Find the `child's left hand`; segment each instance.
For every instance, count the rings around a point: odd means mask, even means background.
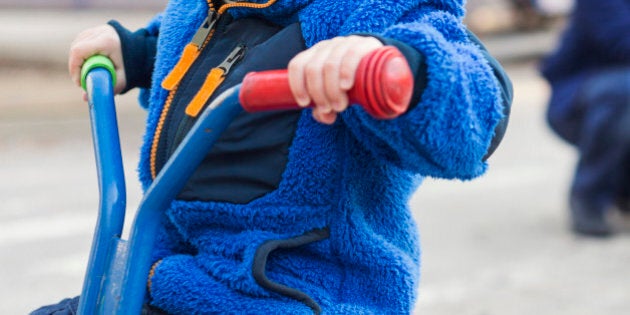
[[[322,41],[295,56],[290,62],[288,66],[289,83],[294,97],[300,106],[314,105],[313,112],[314,119],[321,123],[328,124],[334,123],[338,114],[346,109],[349,104],[347,93],[354,85],[356,71],[361,60],[365,55],[384,45],[377,38],[352,35],[343,37],[336,37],[329,40]]]

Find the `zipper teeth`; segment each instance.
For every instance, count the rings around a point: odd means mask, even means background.
[[[218,12],[220,14],[224,13],[226,10],[231,8],[238,7],[252,8],[259,9],[265,8],[270,6],[274,4],[277,0],[269,0],[265,3],[261,3],[263,4],[258,3],[242,2],[229,3],[222,6],[220,8]],[[209,3],[212,0],[208,0]]]
[[[151,148],[150,159],[150,171],[153,180],[157,177],[156,162],[157,164],[157,151],[167,114],[170,109],[171,103],[178,88],[178,84],[170,91],[166,100],[156,127]],[[228,9],[236,7],[240,7],[260,9],[268,7],[274,4],[278,0],[269,0],[265,3],[260,4],[258,3],[242,2],[230,3],[222,5],[217,12],[218,18]],[[204,48],[213,36],[215,31],[213,28],[206,38],[203,44],[200,48],[200,50]],[[209,10],[216,11],[212,0],[206,0]]]
[[[155,179],[157,175],[156,167],[157,153],[158,145],[167,114],[169,111],[172,101],[177,90],[177,86],[172,90],[171,90],[167,98],[156,127],[156,131],[155,131],[152,145],[151,149],[150,162],[150,168],[152,179]]]
[[[215,29],[212,29],[206,38],[202,45],[199,49],[202,50],[208,43],[213,36],[215,31]]]
[[[179,84],[177,84],[169,93],[162,110],[154,134],[150,155],[150,171],[152,179],[155,179],[157,176],[157,151],[159,144],[165,121],[175,94],[178,89]],[[206,38],[203,44],[199,49],[201,50],[207,44],[214,34],[214,30],[212,30]],[[214,5],[212,0],[207,0],[208,9],[211,11],[215,11]]]
[[[203,43],[201,47],[199,47],[199,50],[203,49],[213,36],[215,29],[211,29],[208,35]],[[209,6],[209,11],[214,11],[216,12],[213,1],[211,0],[207,0],[208,8]],[[217,12],[217,21],[220,17],[221,13],[219,12]]]

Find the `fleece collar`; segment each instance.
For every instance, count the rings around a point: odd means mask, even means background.
[[[400,22],[404,16],[419,9],[442,10],[460,18],[464,15],[464,0],[278,0],[272,5],[263,9],[251,8],[238,8],[230,9],[229,12],[236,17],[251,16],[262,16],[269,20],[278,24],[285,25],[298,21],[301,23],[307,46],[311,46],[319,41],[340,35],[367,32],[381,34],[394,23]],[[262,4],[269,0],[252,0],[246,2]]]
[[[231,9],[230,13],[236,17],[251,16],[262,16],[273,22],[283,25],[300,21],[307,46],[311,46],[319,41],[341,35],[346,35],[351,33],[370,32],[381,33],[386,27],[399,20],[406,13],[419,6],[423,0],[310,0],[280,0],[265,9],[237,8]],[[253,2],[265,3],[265,0],[257,0]]]

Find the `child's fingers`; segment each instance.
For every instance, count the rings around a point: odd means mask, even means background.
[[[293,58],[289,64],[289,82],[294,97],[300,106],[308,106],[311,102],[315,105],[313,116],[317,121],[331,125],[336,119],[337,113],[344,111],[349,105],[347,91],[354,85],[355,74],[362,57],[384,45],[378,40],[372,37],[350,36],[348,37],[339,37],[320,42],[312,47]]]
[[[325,77],[325,72],[330,72],[330,69],[338,69],[338,64],[334,61],[329,60],[329,56],[333,47],[329,43],[324,43],[315,49],[317,49],[316,53],[312,55],[310,60],[305,66],[305,80],[308,93],[310,97],[318,108],[324,113],[330,112],[332,110],[331,101],[326,92],[326,79],[337,80],[332,74],[330,79]]]
[[[328,111],[330,111],[330,101],[327,96],[325,90],[326,88],[324,80],[324,69],[331,47],[329,41],[322,41],[297,55],[290,61],[288,69],[289,77],[289,81],[294,97],[300,106],[307,106],[313,102],[316,106],[323,106]],[[328,63],[331,67],[338,68],[338,65]]]
[[[79,87],[80,83],[80,75],[81,67],[85,60],[76,46],[72,46],[69,53],[68,65],[68,69],[72,82]]]
[[[81,68],[86,59],[96,54],[101,54],[109,57],[113,62],[119,78],[116,90],[121,91],[125,84],[124,71],[120,41],[117,33],[110,25],[101,25],[81,32],[72,43],[69,51],[68,68],[71,79],[77,86],[80,86],[80,82]]]
[[[337,112],[331,111],[323,113],[321,109],[317,107],[313,109],[313,118],[317,121],[321,123],[330,125],[334,123],[338,114]]]
[[[374,50],[383,46],[381,42],[375,38],[371,37],[355,36],[349,36],[346,43],[348,48],[345,52],[340,63],[339,76],[341,90],[342,89],[346,91],[354,87],[356,72],[363,57]]]
[[[350,49],[350,45],[346,44],[345,39],[337,38],[330,43],[331,47],[330,51],[323,65],[323,72],[324,92],[333,110],[337,112],[340,112],[346,109],[348,105],[348,101],[347,90],[342,89],[340,72],[344,57]]]
[[[90,28],[79,33],[73,41],[70,46],[68,58],[68,69],[71,79],[75,84],[75,85],[80,86],[80,75],[81,67],[84,62],[86,58],[93,54],[92,50],[94,50],[85,42],[92,43],[92,39],[95,35],[95,28]]]
[[[311,103],[311,99],[308,93],[306,86],[305,76],[304,71],[305,66],[310,59],[312,54],[315,52],[311,50],[305,50],[294,57],[289,63],[288,68],[288,72],[289,84],[294,97],[299,106],[306,107]]]
[[[80,86],[80,80],[81,70],[82,66],[86,59],[93,55],[97,54],[102,53],[102,49],[95,49],[91,42],[82,42],[75,45],[70,49],[68,65],[71,78],[75,85]]]

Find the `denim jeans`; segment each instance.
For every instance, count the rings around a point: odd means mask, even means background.
[[[630,198],[630,67],[621,67],[602,70],[592,73],[584,80],[582,85],[577,89],[575,101],[562,112],[550,110],[550,122],[553,128],[566,134],[570,133],[575,135],[575,144],[579,153],[579,159],[575,172],[571,190],[572,198],[577,198],[596,205],[599,211],[604,211],[617,197]]]

